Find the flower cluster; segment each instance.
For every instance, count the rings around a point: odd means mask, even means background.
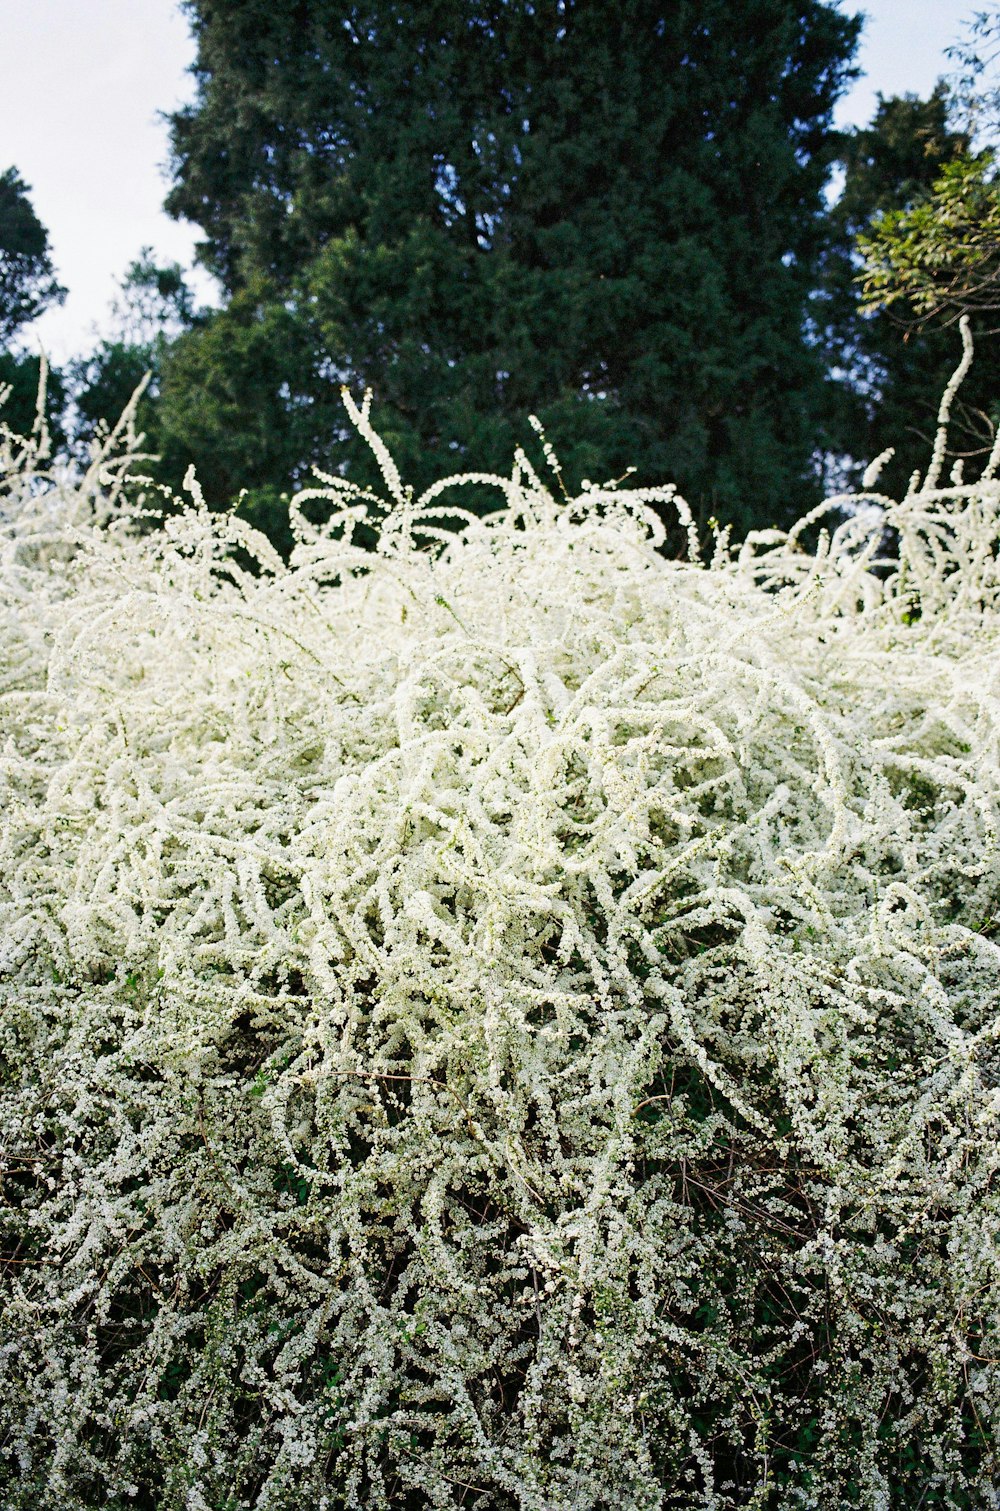
[[[930,470],[899,503],[879,496],[873,468],[860,495],[732,548],[723,531],[703,557],[686,507],[670,488],[551,490],[521,452],[508,479],[465,474],[414,498],[360,407],[344,400],[383,468],[385,498],[325,475],[290,505],[297,546],[288,565],[238,515],[211,515],[198,497],[149,530],[126,417],[80,478],[49,469],[40,440],[6,439],[0,507],[0,1116],[4,1189],[0,1259],[0,1502],[11,1511],[324,1511],[457,1506],[512,1511],[974,1507],[991,1503],[1000,1402],[1000,698],[1000,451],[975,482],[942,478],[950,389]],[[483,518],[461,511],[461,486],[492,484],[500,507]],[[672,506],[689,534],[688,560],[668,559],[661,519]]]

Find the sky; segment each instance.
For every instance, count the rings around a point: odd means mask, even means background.
[[[158,115],[191,99],[194,85],[187,71],[194,52],[188,26],[175,0],[0,0],[0,172],[12,163],[31,188],[31,200],[49,235],[58,275],[69,292],[64,305],[45,313],[30,331],[57,364],[89,348],[109,324],[110,306],[128,264],[149,244],[158,261],[192,265],[197,229],[170,219],[161,209],[167,183],[162,171],[168,153],[167,130]],[[927,92],[949,65],[945,53],[980,0],[840,0],[845,14],[864,11],[868,18],[858,59],[865,73],[838,108],[838,125],[863,125],[871,118],[878,93]],[[203,273],[193,279],[199,299],[213,299],[212,281]]]

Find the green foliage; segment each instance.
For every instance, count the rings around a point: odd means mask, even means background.
[[[836,250],[827,258],[815,316],[831,370],[829,419],[825,444],[832,457],[854,459],[853,483],[859,482],[863,458],[878,455],[891,445],[896,452],[884,475],[887,490],[903,492],[912,473],[924,465],[935,432],[938,403],[953,366],[954,333],[929,320],[913,297],[918,291],[913,283],[890,301],[872,299],[871,270],[866,271],[858,251],[877,245],[889,229],[926,216],[939,182],[961,176],[970,160],[969,134],[954,124],[951,98],[943,83],[925,100],[913,95],[881,99],[870,126],[845,135],[839,152],[846,175],[843,192],[831,213],[837,229]],[[989,449],[1000,386],[1000,344],[977,323],[977,362],[962,391],[953,426],[952,457]]]
[[[118,299],[114,303],[113,310],[121,339],[133,345],[155,347],[187,328],[195,321],[196,313],[193,295],[180,265],[176,263],[160,266],[154,262],[152,248],[145,247],[127,269]]]
[[[964,313],[975,314],[1000,311],[1000,185],[993,152],[966,154],[944,164],[929,193],[902,209],[887,211],[858,242],[865,263],[863,284],[867,311],[908,305],[922,319],[944,316],[954,320]]]
[[[78,450],[97,439],[107,415],[121,414],[146,375],[155,369],[157,354],[153,349],[119,340],[103,340],[90,354],[70,362],[67,373],[75,410],[73,438]],[[155,424],[153,398],[147,391],[141,400],[139,423],[151,445],[155,447]]]
[[[234,300],[251,299],[259,329],[251,333],[243,305],[217,315],[179,358],[166,429],[196,448],[213,498],[240,483],[282,491],[315,459],[363,477],[367,464],[356,447],[342,451],[328,400],[339,382],[373,387],[395,419],[391,443],[418,488],[465,464],[504,469],[530,410],[542,417],[572,479],[615,476],[634,464],[640,477],[675,476],[700,515],[767,524],[788,515],[808,487],[816,418],[823,401],[822,356],[803,338],[804,315],[828,232],[821,196],[830,163],[830,113],[847,76],[859,25],[818,0],[756,0],[736,8],[724,0],[664,7],[640,0],[613,6],[439,0],[434,4],[379,3],[362,11],[323,0],[278,7],[260,0],[188,0],[197,44],[198,100],[173,117],[174,184],[167,205],[204,229],[201,255]],[[199,409],[193,431],[180,412]]]
[[[29,189],[13,167],[0,175],[0,393],[6,394],[0,416],[13,431],[28,437],[36,426],[42,371],[40,356],[25,353],[12,343],[21,330],[53,302],[61,302],[66,293],[56,282],[49,252],[48,235],[29,201]],[[63,443],[62,415],[67,393],[62,376],[49,368],[42,396],[46,423],[53,446]]]
[[[234,295],[224,310],[206,317],[172,343],[163,362],[156,414],[156,444],[162,460],[156,473],[177,487],[192,461],[207,503],[216,508],[231,507],[246,490],[239,508],[242,516],[264,530],[281,549],[291,548],[287,522],[287,492],[308,480],[310,463],[328,461],[334,438],[345,430],[337,385],[317,379],[314,356],[294,315],[263,288],[247,286]]]
[[[56,281],[49,251],[48,235],[29,201],[29,189],[12,166],[0,175],[0,346],[6,346],[14,335],[52,303],[62,301],[66,292]]]
[[[137,411],[137,425],[145,433],[147,450],[158,451],[160,438],[159,401],[163,372],[175,339],[197,321],[193,299],[179,264],[160,267],[153,262],[151,249],[145,247],[128,269],[113,308],[113,334],[90,353],[70,363],[66,375],[73,402],[73,442],[77,453],[83,455],[98,437],[107,416],[120,415],[148,373],[149,379]],[[187,462],[169,477],[175,491],[179,490]],[[160,467],[157,473],[165,480],[169,470]]]
[[[37,356],[0,349],[0,390],[8,391],[0,413],[5,423],[20,435],[30,435],[36,423],[42,374],[42,360]],[[47,369],[42,395],[44,416],[53,445],[58,446],[64,442],[63,417],[67,393],[64,377],[57,371]]]

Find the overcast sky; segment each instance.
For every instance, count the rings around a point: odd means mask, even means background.
[[[157,117],[191,97],[192,83],[186,70],[194,55],[188,27],[174,0],[0,0],[0,172],[12,163],[31,187],[34,207],[49,232],[59,276],[70,292],[64,305],[43,315],[33,329],[55,363],[88,347],[104,322],[120,277],[144,245],[152,245],[159,261],[192,262],[196,230],[171,220],[160,209],[166,186],[161,171],[167,152],[166,130]],[[979,0],[841,0],[848,15],[863,9],[868,17],[859,59],[866,73],[840,107],[839,122],[863,124],[871,118],[877,93],[928,92],[949,63],[944,55]],[[209,279],[195,280],[201,298],[210,296]]]

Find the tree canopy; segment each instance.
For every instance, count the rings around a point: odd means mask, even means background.
[[[880,99],[870,125],[844,135],[840,149],[845,186],[830,215],[838,231],[833,251],[826,261],[817,309],[831,374],[831,404],[826,438],[831,453],[848,464],[848,481],[857,482],[865,462],[892,445],[896,454],[884,477],[888,491],[905,489],[909,475],[926,464],[935,431],[938,403],[961,351],[956,332],[928,319],[914,285],[902,288],[890,299],[873,297],[872,270],[861,255],[885,234],[885,229],[925,214],[935,198],[935,184],[965,173],[971,149],[970,134],[956,118],[953,95],[942,81],[926,100],[912,94]],[[955,453],[971,453],[988,446],[997,386],[998,350],[983,321],[977,323],[976,361],[956,405],[953,432]]]
[[[1000,145],[1000,83],[995,76],[1000,49],[1000,10],[977,12],[967,25],[963,40],[950,49],[958,71],[935,92],[947,109],[952,128],[950,150],[943,155],[926,150],[922,169],[907,194],[897,195],[867,227],[860,227],[858,246],[864,263],[863,286],[868,310],[890,310],[919,329],[930,323],[956,323],[963,314],[996,314],[1000,309],[1000,181],[996,168],[996,150]]]
[[[62,302],[66,292],[57,282],[50,254],[48,234],[30,202],[30,189],[13,166],[0,174],[0,390],[6,395],[0,417],[14,431],[25,436],[33,427],[37,414],[41,368],[40,358],[19,348],[18,339],[25,327],[53,303]],[[67,396],[59,373],[50,373],[45,398],[46,416],[53,438],[61,438],[60,416]]]
[[[964,153],[944,165],[929,192],[903,208],[885,213],[859,241],[859,248],[865,261],[864,289],[869,309],[910,306],[917,321],[942,317],[949,323],[956,323],[964,313],[985,313],[1000,318],[1000,185],[993,151]]]
[[[74,398],[76,447],[83,451],[103,427],[115,422],[148,372],[151,378],[140,402],[136,423],[154,449],[160,446],[159,397],[163,372],[173,341],[196,322],[195,302],[180,265],[157,266],[151,248],[146,246],[128,268],[113,306],[110,333],[97,343],[96,348],[69,363],[68,375]],[[172,480],[179,484],[185,468],[172,468]]]
[[[338,415],[337,386],[374,387],[387,439],[418,487],[464,464],[504,468],[537,412],[571,476],[609,477],[634,464],[642,481],[675,478],[703,518],[714,513],[743,525],[786,519],[808,492],[825,382],[822,351],[806,335],[810,298],[832,233],[822,196],[834,151],[831,111],[848,78],[860,23],[819,0],[684,0],[669,7],[640,0],[609,6],[574,0],[543,8],[525,0],[440,0],[418,5],[305,0],[279,8],[259,0],[186,0],[197,44],[197,99],[172,117],[173,183],[167,207],[202,227],[201,259],[220,278],[231,303],[177,343],[178,382],[163,380],[164,426],[179,433],[198,390],[199,449],[206,460],[234,451],[237,430],[249,435],[251,452],[218,471],[219,502],[236,475],[262,489],[290,486],[315,462],[361,464]]]
[[[32,207],[29,197],[30,190],[13,167],[0,174],[0,346],[7,346],[20,329],[34,319],[53,302],[61,302],[66,293],[56,279],[50,254],[48,234]]]

